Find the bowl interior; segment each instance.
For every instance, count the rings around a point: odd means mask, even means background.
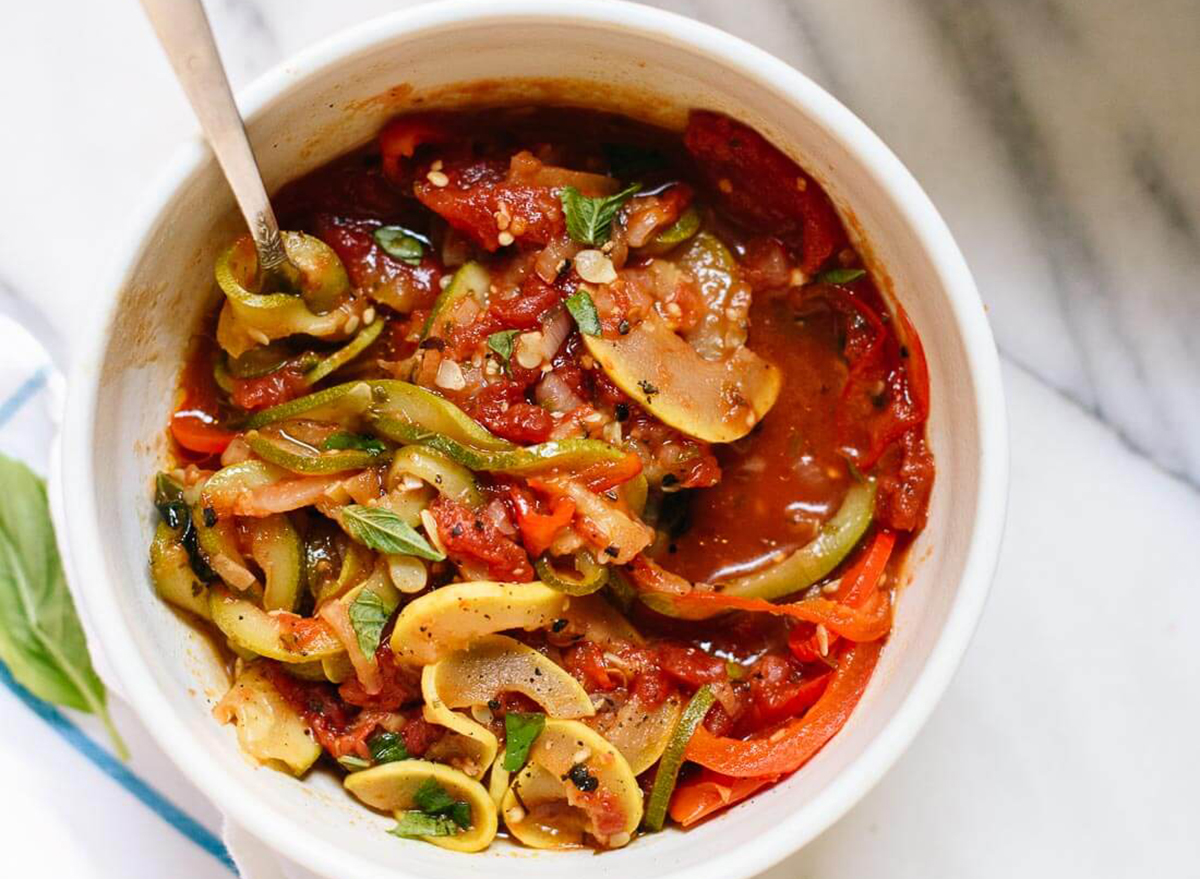
[[[302,783],[250,764],[239,754],[231,728],[218,726],[209,713],[227,684],[208,643],[153,595],[145,556],[154,524],[150,484],[166,453],[164,435],[182,355],[201,318],[217,301],[211,268],[217,252],[242,226],[214,161],[197,146],[191,149],[131,244],[94,359],[76,372],[68,435],[67,493],[84,500],[67,513],[78,567],[93,573],[84,585],[89,609],[98,607],[105,644],[139,712],[177,762],[232,816],[297,861],[332,876],[456,875],[467,868],[476,876],[617,876],[653,863],[656,876],[747,876],[804,843],[840,814],[885,767],[862,759],[912,696],[949,623],[971,629],[978,602],[960,620],[963,583],[981,593],[978,570],[965,581],[981,500],[981,457],[986,452],[977,369],[962,328],[963,311],[980,308],[964,271],[965,291],[945,268],[957,258],[930,245],[945,229],[923,229],[883,173],[894,159],[832,99],[770,59],[699,26],[671,30],[647,10],[618,20],[593,8],[587,17],[509,14],[456,21],[432,13],[396,19],[304,57],[252,94],[250,130],[269,187],[275,187],[368,140],[389,116],[412,107],[547,101],[603,107],[678,128],[690,106],[718,109],[746,121],[796,157],[827,189],[882,269],[925,343],[931,374],[933,409],[929,430],[938,470],[928,525],[914,547],[910,582],[899,603],[895,631],[868,691],[846,729],[799,773],[741,807],[688,833],[667,832],[598,858],[584,852],[546,854],[500,845],[469,859],[422,844],[400,841],[382,832],[391,822],[353,803],[330,775]]]

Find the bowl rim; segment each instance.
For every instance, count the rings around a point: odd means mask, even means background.
[[[481,19],[499,21],[521,18],[613,28],[683,45],[757,81],[785,86],[792,100],[839,142],[887,196],[926,253],[938,277],[963,343],[972,385],[980,441],[975,524],[955,598],[931,652],[904,699],[864,750],[814,797],[764,830],[753,846],[722,852],[687,870],[688,879],[727,879],[757,875],[800,849],[849,810],[905,751],[947,688],[982,616],[998,559],[1007,502],[1008,436],[998,354],[973,277],[945,222],[907,168],[860,119],[805,75],[762,49],[714,27],[677,14],[621,0],[575,0],[567,11],[553,0],[509,0],[500,8],[490,0],[446,0],[387,13],[336,33],[284,60],[239,92],[239,105],[247,119],[344,58],[408,36]],[[94,491],[92,444],[100,369],[122,289],[151,227],[191,174],[207,159],[207,148],[197,134],[179,148],[118,237],[108,270],[98,275],[88,332],[72,369],[60,452],[63,479],[85,502],[66,506],[66,535],[76,570],[105,570],[103,544]],[[284,856],[326,876],[383,874],[353,852],[298,832],[288,818],[238,795],[241,783],[218,767],[196,765],[195,733],[171,709],[147,675],[114,602],[101,599],[116,592],[110,578],[103,573],[75,593],[102,642],[100,650],[116,672],[129,703],[172,761],[220,810]],[[682,875],[673,869],[664,878]]]

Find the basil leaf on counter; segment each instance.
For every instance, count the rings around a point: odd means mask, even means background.
[[[601,335],[601,324],[595,304],[587,291],[581,287],[565,300],[566,307],[582,333],[595,337]]]
[[[545,714],[534,712],[510,712],[505,715],[505,729],[506,737],[503,767],[506,771],[515,772],[521,770],[527,761],[530,749],[545,727]]]
[[[364,588],[351,603],[348,609],[348,615],[359,647],[365,657],[369,658],[374,656],[382,637],[382,632],[395,607],[386,602],[369,588]]]
[[[48,702],[97,715],[105,725],[121,758],[128,758],[128,752],[108,713],[105,688],[92,667],[84,633],[67,586],[55,540],[44,483],[24,465],[0,454],[0,659],[19,683],[36,696]]]
[[[409,230],[399,226],[383,226],[374,231],[374,240],[388,255],[411,266],[419,266],[424,254],[424,246],[421,240],[411,234]]]
[[[866,270],[859,268],[838,268],[819,273],[816,277],[817,281],[830,284],[846,284],[858,279],[866,275]]]
[[[611,196],[599,197],[586,197],[576,188],[569,185],[560,191],[560,200],[563,207],[568,232],[571,238],[583,244],[602,245],[611,238],[611,224],[621,206],[642,187],[639,183],[633,185]]]
[[[388,554],[407,554],[434,561],[444,560],[445,556],[436,550],[417,532],[397,515],[388,510],[357,505],[349,505],[341,509],[341,519],[351,537],[370,548]]]

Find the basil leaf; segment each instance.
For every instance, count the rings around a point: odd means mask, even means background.
[[[535,712],[510,712],[505,715],[505,729],[506,737],[503,767],[506,771],[515,772],[521,770],[527,761],[530,749],[544,728],[546,718],[544,714]]]
[[[419,266],[424,254],[424,244],[407,230],[399,226],[383,226],[374,231],[374,240],[388,255],[411,266]]]
[[[594,303],[587,291],[581,288],[566,299],[565,303],[566,307],[582,333],[592,336],[599,336],[601,332],[600,320]]]
[[[511,374],[511,357],[514,351],[516,337],[521,333],[517,328],[494,333],[489,336],[487,342],[488,347],[502,358],[506,372]]]
[[[614,195],[603,197],[589,197],[582,195],[577,188],[569,186],[563,188],[560,193],[560,201],[563,206],[567,229],[571,238],[583,244],[601,245],[608,241],[611,235],[611,224],[621,206],[635,193],[641,188],[641,184],[634,184]]]
[[[838,268],[819,273],[816,277],[817,281],[830,284],[846,284],[858,279],[866,275],[866,270],[859,268],[852,269],[848,268]]]
[[[348,505],[341,509],[341,519],[351,537],[370,548],[388,554],[407,554],[434,561],[444,560],[445,556],[430,546],[426,539],[395,514],[388,510],[357,505]]]
[[[398,824],[387,832],[401,838],[438,837],[449,836],[459,833],[460,827],[451,817],[428,815],[419,811],[410,810],[396,813]]]
[[[424,814],[448,817],[461,828],[466,829],[471,826],[470,807],[466,802],[455,800],[433,777],[425,780],[414,794],[414,803]]]
[[[376,438],[352,433],[345,431],[339,431],[326,438],[321,447],[324,450],[340,450],[351,449],[382,453],[387,450],[386,444]]]
[[[67,587],[54,536],[44,482],[22,464],[0,454],[0,659],[19,683],[36,696],[48,702],[95,714],[103,721],[122,759],[129,754],[108,713],[105,688],[95,673],[89,657],[85,636]]]
[[[389,732],[383,732],[372,737],[368,742],[368,747],[375,763],[380,764],[404,760],[410,757],[402,737],[399,733]]]
[[[348,609],[348,615],[360,649],[365,657],[371,658],[379,647],[383,630],[395,607],[385,601],[371,589],[365,587],[355,598]]]

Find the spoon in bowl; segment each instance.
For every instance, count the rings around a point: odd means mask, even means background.
[[[287,256],[276,219],[217,49],[207,17],[199,0],[141,0],[143,6],[225,176],[248,226],[257,251],[262,291],[301,294],[301,273]]]

